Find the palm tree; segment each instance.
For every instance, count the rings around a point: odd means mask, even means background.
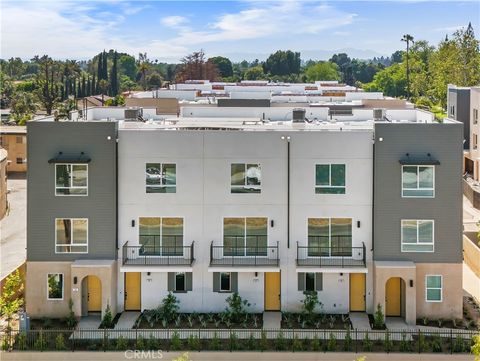
[[[104,104],[104,95],[106,91],[108,88],[109,84],[107,80],[103,79],[101,79],[98,84],[99,84],[99,89],[101,90],[102,96],[102,107]]]
[[[404,34],[401,40],[402,41],[406,42],[406,66],[407,94],[407,99],[411,98],[410,97],[410,91],[409,72],[410,72],[409,65],[409,49],[410,41],[413,45],[414,41],[414,37],[409,34]]]
[[[138,68],[139,72],[143,75],[142,76],[143,87],[145,91],[147,88],[146,79],[146,75],[148,71],[150,68],[150,62],[148,58],[147,57],[147,53],[139,53]]]

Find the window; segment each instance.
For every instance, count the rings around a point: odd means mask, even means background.
[[[402,197],[417,197],[434,198],[434,182],[435,166],[427,166],[403,165],[402,168]]]
[[[315,273],[305,273],[305,290],[308,291],[314,291],[316,290],[315,285]]]
[[[429,302],[442,302],[442,276],[440,275],[427,275],[426,278],[426,301]]]
[[[142,247],[140,251],[141,255],[164,256],[183,256],[183,218],[177,218],[143,217],[139,218],[139,242]]]
[[[146,193],[176,193],[176,164],[158,163],[146,163]]]
[[[88,253],[88,219],[65,219],[56,219],[56,253]]]
[[[231,193],[261,193],[261,169],[260,164],[241,164],[235,163],[231,165]]]
[[[23,164],[24,163],[23,158],[16,158],[16,164]]]
[[[345,164],[316,164],[315,185],[315,194],[345,194]]]
[[[450,116],[455,116],[455,107],[456,106],[452,105],[450,107]]]
[[[474,133],[473,134],[473,148],[475,151],[478,147],[478,135]]]
[[[186,290],[186,276],[185,272],[177,272],[175,275],[175,291],[180,292],[185,292]]]
[[[434,252],[434,220],[401,220],[401,252]]]
[[[16,142],[17,144],[21,144],[25,143],[25,136],[16,136]]]
[[[260,256],[267,256],[267,243],[268,245],[267,226],[268,221],[267,218],[257,217],[251,217],[249,218],[224,218],[224,239],[223,243],[225,256],[249,256],[253,255]]]
[[[231,290],[231,273],[229,272],[221,272],[220,275],[220,292],[230,292]]]
[[[477,124],[478,122],[478,117],[479,119],[478,115],[479,113],[478,109],[474,108],[473,111],[473,124]]]
[[[301,272],[297,274],[298,278],[298,291],[308,292],[317,291],[321,291],[323,288],[323,273],[311,273],[313,272],[306,273]]]
[[[317,257],[352,256],[352,218],[308,218],[308,257]]]
[[[56,172],[55,176],[56,180],[55,188],[56,194],[61,196],[66,195],[87,195],[88,191],[88,164],[56,164],[55,166]]]
[[[63,274],[59,273],[55,273],[53,274],[47,274],[47,278],[48,300],[62,300],[63,298],[63,287],[64,289],[63,280]]]

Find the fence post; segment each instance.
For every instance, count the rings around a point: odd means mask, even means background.
[[[417,334],[418,338],[418,352],[420,355],[421,351],[421,347],[420,338],[421,332],[419,329]]]
[[[355,353],[358,353],[358,331],[357,333],[358,329],[356,327],[355,330]]]
[[[450,329],[450,354],[453,354],[453,331],[454,330]]]
[[[72,333],[72,352],[76,351],[75,350],[75,328]]]

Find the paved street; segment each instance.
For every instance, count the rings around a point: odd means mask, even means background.
[[[408,361],[412,360],[421,361],[473,361],[474,357],[470,355],[426,354],[390,354],[380,353],[376,354],[370,353],[365,354],[359,353],[301,353],[279,352],[267,352],[263,353],[253,352],[238,352],[234,353],[222,352],[193,352],[189,354],[192,361],[219,361],[223,360],[234,361],[242,361],[246,360],[255,361],[288,361],[292,360],[303,361],[354,361],[361,356],[366,356],[366,361]],[[136,358],[132,351],[122,352],[50,352],[36,353],[28,352],[6,353],[0,354],[1,361],[8,361],[13,360],[18,361],[31,360],[40,361],[89,360],[101,361],[104,360],[163,360],[170,361],[183,353],[170,353],[166,352],[162,354],[145,352],[143,357],[139,353]]]
[[[8,178],[7,183],[7,188],[11,191],[8,195],[8,200],[10,207],[9,213],[0,221],[0,279],[2,279],[25,261],[26,257],[26,176],[23,174],[17,174]]]

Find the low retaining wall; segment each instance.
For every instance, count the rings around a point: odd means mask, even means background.
[[[469,183],[464,179],[463,180],[463,193],[469,200],[475,209],[480,209],[480,192],[477,191],[473,189]]]
[[[476,275],[476,276],[480,278],[480,248],[473,242],[477,242],[477,232],[466,232],[463,236],[463,247],[464,261]]]

